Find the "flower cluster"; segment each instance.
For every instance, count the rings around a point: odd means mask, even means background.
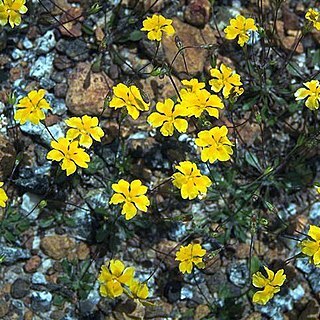
[[[100,293],[102,297],[115,298],[120,296],[124,293],[133,298],[138,299],[144,300],[148,298],[149,293],[147,285],[138,281],[134,279],[135,267],[125,267],[122,261],[113,259],[109,262],[102,266],[98,280],[100,283]]]
[[[17,105],[17,109],[13,118],[17,121],[22,125],[29,121],[37,126],[40,122],[40,121],[45,119],[45,114],[43,110],[47,110],[51,108],[49,104],[44,97],[46,93],[46,91],[42,89],[38,90],[34,90],[28,93],[26,97],[22,98]]]
[[[252,31],[256,31],[258,30],[255,24],[255,23],[254,19],[250,18],[246,18],[242,15],[238,15],[235,19],[231,19],[230,21],[230,25],[225,28],[224,31],[226,35],[226,39],[231,40],[236,39],[234,38],[238,37],[238,43],[241,47],[245,46],[243,45],[248,42],[249,38],[249,32]]]
[[[209,71],[212,78],[209,82],[211,88],[214,92],[218,92],[222,91],[224,98],[228,98],[230,94],[241,95],[243,92],[242,83],[239,75],[233,71],[230,67],[228,67],[222,63],[220,66],[220,69],[216,68],[213,68]]]
[[[307,98],[305,105],[311,110],[315,110],[319,108],[320,102],[320,84],[318,80],[311,80],[311,81],[304,83],[303,83],[306,88],[299,88],[295,93],[296,100],[302,100],[306,98]]]
[[[171,19],[167,19],[161,15],[159,14],[155,14],[151,17],[152,18],[148,17],[143,21],[143,28],[141,28],[141,31],[148,31],[147,36],[149,40],[154,41],[161,41],[162,39],[163,33],[165,33],[169,36],[172,36],[175,32],[175,31],[172,25],[172,21]]]
[[[320,30],[320,15],[319,11],[315,9],[309,8],[305,15],[305,18],[310,21],[313,25],[313,27],[317,29],[318,30]]]
[[[315,266],[320,267],[320,227],[314,225],[310,225],[308,235],[311,240],[303,240],[301,243],[301,249],[302,253],[303,253],[309,257],[311,264],[312,262]]]
[[[8,197],[4,189],[2,188],[4,184],[3,182],[0,182],[0,207],[5,207],[6,205],[7,199],[8,201]]]
[[[109,104],[109,107],[116,109],[125,107],[129,115],[135,120],[139,117],[141,111],[149,111],[149,104],[144,101],[138,88],[133,85],[129,87],[122,83],[120,83],[113,88],[113,97]]]
[[[194,265],[199,268],[204,268],[205,266],[204,262],[202,261],[203,257],[206,254],[206,250],[202,248],[203,247],[199,244],[190,244],[187,246],[181,246],[179,250],[176,254],[176,259],[174,260],[180,261],[179,266],[179,270],[183,273],[191,273]]]
[[[68,176],[74,173],[78,167],[87,168],[90,161],[90,158],[83,148],[78,145],[88,148],[92,145],[93,139],[99,142],[104,135],[103,130],[98,125],[98,118],[85,115],[82,118],[78,117],[72,117],[64,121],[70,128],[67,132],[66,136],[53,141],[51,143],[52,150],[47,154],[47,159],[59,162],[61,162],[61,168],[66,171],[66,175]],[[22,125],[29,121],[37,126],[46,117],[44,110],[52,109],[45,98],[46,91],[42,89],[29,92],[26,97],[22,98],[17,105],[17,109],[14,115],[14,119]]]
[[[221,127],[215,127],[209,130],[205,130],[198,133],[198,137],[195,141],[196,145],[201,148],[201,160],[204,162],[208,161],[213,164],[216,160],[223,161],[228,161],[233,153],[231,146],[233,146],[232,142],[227,138],[228,129],[225,125]]]
[[[124,203],[122,209],[121,214],[124,215],[126,220],[130,220],[137,214],[138,210],[143,212],[147,212],[147,208],[150,204],[149,198],[145,195],[148,190],[146,186],[142,185],[141,180],[135,180],[130,183],[123,179],[122,179],[117,183],[112,185],[112,189],[116,192],[111,198],[109,204],[117,204]]]
[[[172,174],[173,181],[173,185],[180,189],[182,198],[191,200],[196,198],[196,197],[205,195],[207,192],[207,188],[211,186],[212,182],[207,176],[202,175],[196,164],[189,161],[184,161],[179,163],[179,165],[175,167],[179,172]]]
[[[28,10],[29,9],[25,6],[26,0],[0,0],[0,25],[4,26],[5,25],[9,22],[10,25],[13,29],[15,25],[16,26],[20,25],[21,21],[21,14],[25,14]]]
[[[264,267],[267,274],[267,278],[260,272],[253,274],[252,278],[252,282],[255,287],[264,289],[256,292],[253,296],[253,302],[258,304],[265,305],[269,300],[273,298],[274,294],[279,292],[281,287],[286,279],[286,276],[283,269],[277,270],[276,274],[271,270],[265,266]]]

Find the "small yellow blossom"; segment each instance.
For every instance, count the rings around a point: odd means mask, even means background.
[[[316,191],[319,195],[320,193],[320,186],[318,184],[316,187],[315,185]]]
[[[163,104],[161,101],[156,104],[156,110],[159,112],[154,112],[150,114],[147,120],[153,127],[161,127],[160,132],[165,136],[172,136],[175,128],[178,132],[182,133],[187,131],[188,125],[187,120],[180,118],[188,115],[185,109],[179,105],[174,106],[174,101],[170,99],[166,99]]]
[[[147,187],[143,185],[140,180],[135,180],[130,183],[122,179],[117,183],[112,185],[112,189],[116,192],[111,198],[109,204],[115,204],[124,203],[121,214],[125,215],[125,219],[128,220],[132,219],[137,213],[138,209],[143,212],[147,212],[147,208],[150,204],[150,202],[146,195],[145,195],[147,191]]]
[[[220,127],[215,127],[209,130],[205,130],[198,133],[198,137],[195,141],[196,145],[201,147],[201,160],[204,162],[208,161],[213,164],[216,160],[223,161],[228,161],[233,153],[231,146],[234,146],[227,137],[228,130],[226,126]]]
[[[119,296],[124,292],[123,285],[129,286],[133,279],[134,273],[135,271],[133,267],[129,267],[125,268],[124,264],[119,260],[115,260],[111,259],[109,265],[106,264],[101,267],[101,271],[98,280],[100,283],[100,294],[104,297],[115,298]]]
[[[4,184],[3,182],[0,182],[0,207],[5,207],[6,205],[7,199],[8,201],[8,197],[4,189],[2,188]]]
[[[190,80],[183,80],[181,81],[185,88],[181,89],[180,94],[183,97],[184,94],[187,93],[194,93],[200,90],[205,88],[205,83],[203,82],[199,82],[198,79],[194,78]]]
[[[314,28],[317,28],[315,29],[320,30],[320,15],[319,11],[315,10],[316,9],[309,8],[307,12],[306,13],[305,18],[313,23]]]
[[[238,15],[235,19],[231,19],[230,21],[230,25],[225,28],[224,31],[226,35],[226,39],[231,40],[235,39],[238,35],[239,36],[238,40],[238,44],[243,48],[244,44],[248,42],[249,38],[249,31],[256,31],[258,30],[256,26],[255,27],[255,23],[254,19],[250,18],[246,19],[243,15]]]
[[[129,288],[134,298],[135,298],[143,300],[147,299],[149,295],[149,291],[147,285],[136,280],[132,280],[130,284]]]
[[[258,304],[265,305],[269,300],[273,298],[274,294],[280,291],[280,288],[283,284],[286,278],[286,276],[283,269],[278,270],[276,274],[271,270],[264,266],[264,268],[267,274],[267,278],[260,272],[256,272],[252,277],[252,282],[255,287],[264,289],[261,291],[257,291],[253,296],[253,302]]]
[[[55,161],[62,162],[61,166],[62,170],[66,170],[66,175],[68,176],[72,174],[76,171],[77,166],[84,168],[88,168],[88,162],[90,162],[90,158],[88,154],[83,149],[78,147],[79,141],[70,141],[66,138],[59,138],[58,141],[51,141],[51,147],[55,150],[51,150],[47,155],[47,159]]]
[[[14,119],[22,125],[28,121],[32,122],[32,123],[37,125],[40,121],[45,119],[45,114],[43,109],[51,109],[49,103],[45,100],[44,96],[46,91],[42,89],[38,90],[39,91],[34,90],[29,92],[27,96],[21,99],[17,105],[17,110],[14,115]]]
[[[228,67],[222,63],[220,66],[220,71],[218,68],[214,68],[210,70],[210,73],[213,78],[209,82],[213,91],[218,92],[222,91],[224,98],[228,98],[231,92],[235,90],[238,90],[238,95],[242,94],[244,89],[239,87],[243,85],[240,79],[240,75],[239,75],[233,71],[230,67]]]
[[[179,250],[176,254],[176,259],[174,260],[180,261],[179,266],[179,270],[183,273],[190,273],[192,272],[193,264],[199,268],[204,268],[205,266],[203,261],[202,260],[203,256],[206,254],[206,250],[202,248],[203,247],[199,244],[190,244],[187,246],[181,246]]]
[[[85,114],[82,118],[78,117],[72,117],[64,121],[71,129],[68,130],[66,136],[69,140],[73,140],[80,136],[79,145],[88,148],[92,145],[93,139],[97,141],[101,141],[101,139],[104,135],[103,131],[98,125],[98,117],[91,117]]]
[[[301,251],[306,255],[310,257],[310,262],[314,264],[315,266],[320,267],[320,229],[319,227],[314,225],[310,225],[308,235],[311,240],[303,240],[301,243]]]
[[[219,119],[219,109],[223,109],[224,105],[221,99],[217,95],[209,93],[206,89],[202,89],[194,92],[187,92],[181,96],[182,100],[180,104],[181,109],[186,111],[189,117],[194,116],[198,118],[201,116],[205,110],[209,115]]]
[[[18,26],[21,22],[21,14],[25,14],[26,13],[28,9],[25,5],[26,0],[0,0],[0,25],[5,26],[9,20],[10,25],[13,29],[15,25]]]
[[[308,88],[309,89],[303,88],[299,88],[295,93],[296,100],[301,100],[307,98],[305,105],[311,110],[315,110],[319,108],[320,100],[320,84],[318,80],[312,80],[309,82],[304,83],[304,86]]]
[[[202,175],[196,164],[189,161],[180,162],[176,169],[180,171],[172,175],[173,181],[173,185],[180,189],[181,189],[181,195],[183,199],[187,199],[191,200],[199,196],[204,196],[207,192],[207,188],[211,186],[212,182],[207,176]]]
[[[122,83],[121,83],[113,88],[113,93],[114,95],[112,99],[109,104],[110,107],[116,109],[126,107],[129,115],[135,120],[139,117],[141,111],[149,111],[149,104],[144,101],[138,88],[133,85],[129,87]]]
[[[169,35],[167,36],[172,36],[175,32],[175,31],[172,25],[172,21],[171,19],[167,19],[161,15],[159,14],[155,14],[151,17],[152,18],[148,17],[143,21],[143,28],[141,28],[141,31],[146,31],[148,32],[147,36],[149,40],[154,41],[160,41],[162,40],[163,32],[167,33]]]

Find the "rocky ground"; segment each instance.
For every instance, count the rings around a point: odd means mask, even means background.
[[[144,1],[133,8],[135,1],[103,1],[103,10],[88,17],[91,1],[71,0],[29,1],[29,12],[18,29],[5,28],[0,35],[0,181],[8,181],[7,192],[11,201],[10,210],[2,211],[0,255],[6,257],[0,266],[0,319],[227,319],[288,319],[293,320],[320,319],[320,270],[309,264],[306,258],[294,260],[286,266],[287,282],[282,291],[266,306],[253,306],[247,295],[249,284],[250,229],[245,230],[245,240],[232,234],[226,243],[218,240],[212,232],[219,221],[207,220],[211,212],[220,211],[221,201],[182,201],[179,196],[169,197],[172,187],[164,184],[157,191],[155,202],[158,211],[149,216],[141,216],[128,224],[122,219],[113,224],[113,210],[108,203],[112,192],[110,182],[118,179],[119,172],[125,172],[130,168],[130,177],[144,179],[151,189],[172,174],[172,163],[184,160],[187,154],[196,153],[193,140],[185,133],[177,138],[163,138],[146,123],[146,115],[134,121],[127,117],[119,126],[118,113],[103,106],[113,84],[128,80],[139,85],[152,103],[176,94],[169,78],[150,76],[151,64],[156,48],[143,34],[131,32],[141,27],[141,21],[127,19],[148,9],[151,1]],[[208,0],[182,1],[159,0],[149,12],[159,12],[171,19],[183,45],[194,46],[185,53],[189,73],[195,77],[206,73],[210,67],[210,56],[214,53],[218,60],[241,66],[241,60],[236,47],[228,44],[220,50],[222,40],[216,26],[221,32],[231,18],[240,12],[251,16],[255,14],[256,1],[215,1],[214,6]],[[34,88],[45,88],[52,110],[44,121],[56,138],[64,135],[66,127],[64,120],[70,116],[87,114],[102,117],[100,124],[105,133],[102,143],[95,145],[91,155],[94,165],[68,180],[65,176],[54,177],[56,166],[45,159],[52,139],[43,125],[35,126],[29,123],[19,126],[13,122],[13,108],[6,102],[13,91],[18,99]],[[155,305],[139,308],[125,299],[113,301],[99,296],[97,277],[102,263],[115,255],[136,267],[141,282],[149,278],[150,299]],[[311,223],[320,225],[320,200],[308,188],[316,178],[319,166],[316,147],[314,153],[309,155],[307,161],[312,162],[311,171],[304,174],[304,187],[285,195],[278,191],[274,196],[276,207],[281,217],[300,230]],[[275,47],[288,55],[292,50],[309,1],[288,1],[282,6],[276,25],[278,37]],[[275,225],[273,233],[261,232],[255,239],[253,247],[255,255],[275,266],[298,253],[297,241],[281,235]],[[208,252],[219,252],[209,257],[205,270],[195,270],[193,274],[183,276],[179,271],[172,251],[187,236],[200,240]],[[319,55],[320,33],[313,32],[294,50],[293,64],[306,75],[319,71]],[[290,130],[301,127],[300,116],[291,113],[286,129],[274,133],[273,137],[277,143],[277,150],[283,152],[295,137]],[[166,38],[162,43],[154,65],[163,66],[162,61],[170,62],[178,50],[173,38]],[[240,130],[246,144],[254,147],[260,143],[260,128],[256,121],[249,121]],[[186,77],[184,59],[180,55],[173,65],[173,79],[179,88],[180,80]],[[112,34],[107,36],[105,26],[112,19],[117,19]],[[206,233],[197,227],[207,221],[213,227]],[[251,114],[248,108],[238,115],[239,122]],[[115,165],[115,158],[121,144],[121,165]],[[265,13],[272,9],[269,0],[262,0]],[[213,45],[209,51],[199,47],[209,44]],[[80,18],[67,23],[69,16]]]

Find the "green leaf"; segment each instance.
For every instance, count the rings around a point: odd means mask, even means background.
[[[6,240],[10,242],[14,242],[16,238],[11,232],[7,231],[5,231],[4,236]]]
[[[39,222],[39,226],[42,228],[46,228],[50,227],[55,220],[55,218],[54,217],[50,217],[47,219],[41,219]]]
[[[245,159],[249,165],[250,165],[255,168],[260,172],[262,172],[262,169],[258,159],[255,154],[252,153],[248,151],[246,151],[245,154]]]
[[[259,271],[261,264],[262,266],[261,262],[257,256],[252,256],[251,261],[250,269],[250,273],[251,275],[258,271]]]
[[[139,30],[134,30],[134,31],[130,33],[129,38],[130,41],[140,41],[142,39],[143,35],[143,33]]]

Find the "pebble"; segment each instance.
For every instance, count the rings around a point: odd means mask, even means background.
[[[49,53],[45,56],[40,56],[32,65],[29,73],[30,77],[40,80],[45,77],[48,78],[50,77],[53,67],[53,65],[54,55]]]
[[[26,36],[22,42],[23,47],[28,50],[29,49],[33,48],[33,44]]]
[[[43,285],[47,284],[47,281],[44,275],[45,274],[39,273],[41,272],[37,272],[32,275],[32,284],[36,284]]]
[[[15,280],[11,287],[11,296],[16,299],[20,299],[28,295],[30,288],[30,283],[23,279],[19,278]]]
[[[12,51],[11,55],[14,60],[22,59],[25,55],[25,51],[21,50],[17,48],[16,48]]]
[[[37,256],[32,256],[26,263],[24,266],[24,268],[25,272],[30,273],[32,273],[36,271],[39,267],[41,263],[41,259],[40,257],[36,255]]]
[[[75,246],[75,244],[74,240],[65,235],[54,235],[52,236],[47,236],[42,239],[41,238],[41,242],[40,246],[42,251],[48,256],[56,260],[59,260],[66,257]]]
[[[56,45],[56,41],[54,33],[54,30],[49,30],[41,37],[37,39],[36,44],[36,52],[39,54],[45,54],[51,51]]]
[[[27,250],[19,248],[9,247],[2,245],[0,247],[0,256],[5,256],[5,260],[4,260],[3,264],[8,265],[15,264],[17,261],[22,260],[29,259],[31,255],[30,254],[29,250]]]
[[[31,307],[34,311],[39,312],[46,312],[50,310],[51,308],[52,294],[49,292],[42,291],[40,292],[33,292],[31,296]]]
[[[27,192],[22,197],[22,203],[20,208],[21,208],[22,213],[30,219],[32,220],[36,220],[38,218],[40,211],[40,207],[39,209],[38,204],[41,200],[41,198],[37,195]]]

